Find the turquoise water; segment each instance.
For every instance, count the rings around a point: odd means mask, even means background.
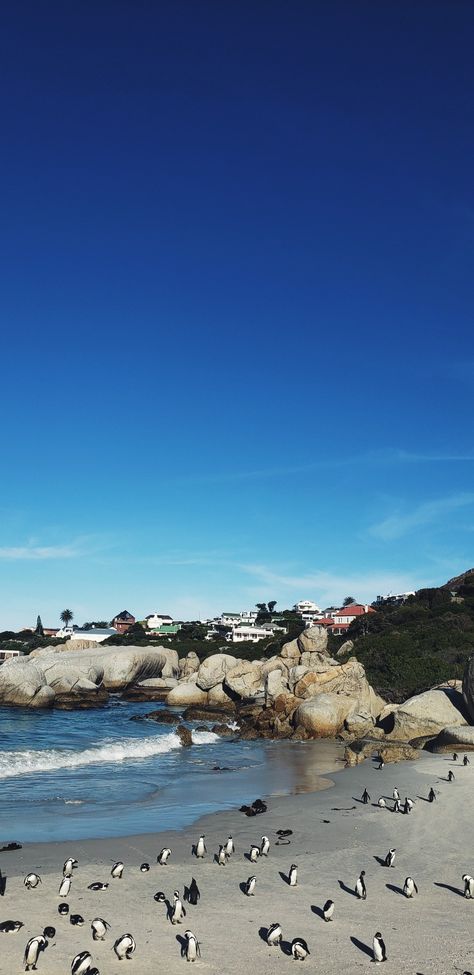
[[[132,717],[157,709],[158,705],[128,703],[113,698],[103,709],[87,711],[34,711],[0,708],[0,842],[26,842],[138,834],[188,825],[205,813],[233,807],[252,800],[260,794],[287,793],[295,790],[295,777],[301,757],[301,745],[282,742],[240,742],[193,729],[194,747],[183,749],[172,726],[145,720],[133,722]],[[226,771],[215,771],[216,766],[224,767]]]

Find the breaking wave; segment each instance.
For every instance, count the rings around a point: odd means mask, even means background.
[[[172,732],[164,735],[121,741],[110,741],[98,746],[75,752],[58,749],[11,751],[0,753],[0,780],[21,775],[99,764],[112,764],[145,759],[162,754],[166,754],[181,747],[180,738]],[[192,731],[193,743],[197,745],[212,743],[219,740],[219,736],[211,732]]]

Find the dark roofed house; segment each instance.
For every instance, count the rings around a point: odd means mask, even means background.
[[[131,626],[135,624],[136,618],[127,611],[125,610],[120,613],[111,621],[111,625],[121,634],[125,633]]]

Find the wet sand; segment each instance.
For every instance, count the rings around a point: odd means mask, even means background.
[[[369,965],[373,934],[380,929],[387,945],[387,969],[423,975],[472,970],[474,959],[473,931],[474,902],[462,898],[462,873],[474,874],[474,826],[472,814],[474,764],[464,768],[443,756],[424,755],[418,762],[387,766],[379,773],[370,762],[332,775],[321,784],[334,785],[321,791],[269,798],[267,813],[248,819],[236,809],[204,817],[189,830],[110,839],[26,845],[21,851],[0,854],[0,865],[7,878],[5,896],[0,898],[1,919],[22,920],[26,925],[17,935],[0,935],[0,970],[6,973],[23,971],[23,952],[27,939],[53,924],[57,934],[38,963],[38,970],[51,975],[65,975],[76,952],[89,949],[101,975],[116,975],[121,971],[178,973],[188,964],[180,957],[180,938],[188,926],[203,944],[196,968],[226,975],[255,970],[261,975],[290,970],[295,961],[279,948],[270,949],[261,936],[273,921],[281,922],[285,944],[297,936],[305,937],[312,953],[304,964],[326,973],[352,973]],[[175,888],[181,892],[194,876],[202,895],[197,907],[186,905],[187,915],[182,925],[171,926],[164,905],[155,903],[153,894],[160,889],[171,899]],[[84,927],[75,927],[57,913],[62,863],[71,854],[79,860],[68,901],[71,912],[84,915]],[[374,803],[380,795],[391,796],[394,785],[417,801],[409,817],[359,802],[366,785]],[[130,962],[118,962],[112,948],[116,937],[131,931],[138,947]],[[271,839],[270,855],[251,865],[246,856],[252,842],[258,843],[264,833]],[[227,866],[218,867],[213,855],[231,832],[237,849]],[[99,915],[112,925],[105,942],[92,942],[89,921]],[[195,860],[190,849],[201,831],[205,833],[208,853],[204,860]],[[358,901],[352,892],[360,870],[366,869],[367,901]],[[42,885],[32,892],[23,888],[23,876],[33,869],[42,876]],[[406,875],[414,876],[420,895],[408,901],[401,892]],[[336,903],[334,921],[324,923],[320,908],[329,897]],[[254,897],[246,897],[239,886],[253,873],[258,878]],[[126,865],[122,881],[110,879],[111,864],[121,858]],[[298,886],[290,889],[285,878],[292,862],[299,864]],[[378,862],[392,846],[398,848],[394,868],[388,869]],[[168,867],[159,866],[155,860],[162,845],[173,848]],[[292,829],[289,845],[275,846],[277,829]],[[88,885],[97,880],[111,884],[105,892],[89,892]],[[424,800],[432,784],[440,795],[432,805]],[[150,872],[142,874],[138,868],[144,860],[151,864]],[[457,777],[452,784],[445,779],[451,766]]]

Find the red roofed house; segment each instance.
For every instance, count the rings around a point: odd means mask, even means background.
[[[127,611],[122,611],[111,621],[111,625],[121,634],[125,633],[136,621],[135,617]]]
[[[337,635],[344,633],[355,619],[368,613],[372,613],[376,611],[369,605],[353,604],[339,610],[334,616],[332,621],[333,625],[330,631]]]

